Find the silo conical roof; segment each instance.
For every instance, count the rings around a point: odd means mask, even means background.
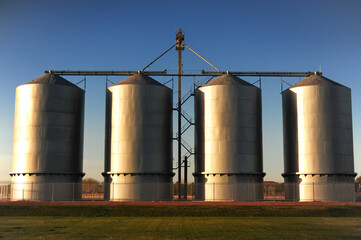
[[[204,85],[204,86],[221,85],[240,85],[257,87],[247,82],[242,79],[235,76],[229,73],[226,73]]]
[[[320,75],[312,75],[308,77],[299,82],[291,87],[291,88],[305,86],[317,85],[320,86],[337,86],[346,87],[338,83]]]
[[[146,85],[150,85],[165,86],[160,83],[152,78],[148,76],[139,73],[125,79],[114,85],[113,86],[117,85],[128,84],[133,84]]]
[[[46,84],[59,85],[70,86],[80,88],[74,84],[63,78],[58,75],[48,73],[46,74],[41,76],[37,78],[26,83],[24,84]]]

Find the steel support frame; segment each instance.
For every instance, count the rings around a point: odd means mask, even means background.
[[[181,200],[182,191],[181,186],[181,177],[182,155],[182,140],[181,136],[182,132],[181,133],[182,123],[182,114],[181,110],[182,110],[181,106],[182,100],[181,83],[182,65],[182,53],[184,50],[183,42],[184,40],[184,36],[180,28],[177,34],[176,32],[176,50],[178,53],[178,105],[177,109],[178,115],[178,134],[177,138],[178,144],[178,200]],[[184,182],[185,190],[186,191],[187,184],[188,183]]]
[[[234,72],[230,71],[226,72],[207,72],[202,70],[200,73],[188,74],[168,73],[167,70],[161,71],[86,71],[78,70],[80,71],[62,70],[46,70],[45,73],[49,73],[66,76],[130,76],[139,73],[149,76],[169,76],[173,77],[177,76],[186,77],[195,77],[208,76],[215,77],[220,76],[224,74],[229,73],[236,76],[255,77],[307,77],[313,75],[322,75],[322,72],[262,72]]]

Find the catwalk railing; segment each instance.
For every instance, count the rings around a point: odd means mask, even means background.
[[[340,202],[345,201],[361,201],[361,183],[355,183],[354,185],[347,183],[317,183],[305,184],[283,183],[209,183],[198,184],[190,183],[187,189],[187,200],[208,201],[323,201],[332,202],[336,201]],[[5,183],[0,184],[0,201],[9,201],[13,200],[18,201],[77,201],[82,200],[87,201],[104,200],[104,187],[103,183],[86,184],[76,183],[46,183],[29,182],[25,183]],[[109,195],[111,200],[120,201],[156,201],[175,200],[178,189],[178,184],[156,183],[112,183],[108,186],[110,190]],[[123,190],[127,191],[127,195],[120,196],[118,192]],[[348,189],[349,196],[344,194],[343,189]],[[172,193],[173,197],[163,197],[168,195]],[[110,189],[117,189],[115,192]]]

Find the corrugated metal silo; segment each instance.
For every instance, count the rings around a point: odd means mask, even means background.
[[[38,78],[16,88],[13,158],[13,170],[10,174],[12,179],[12,200],[72,200],[81,199],[83,170],[83,132],[84,110],[84,91],[58,75],[46,74]]]
[[[261,101],[261,90],[249,83],[228,73],[219,77],[200,88],[195,91],[196,141],[196,163],[195,167],[196,195],[196,200],[219,201],[229,200],[242,201],[255,201],[263,199],[263,182],[262,147],[262,124]]]
[[[173,195],[172,149],[172,90],[166,87],[149,77],[141,74],[136,74],[116,84],[109,88],[107,100],[107,116],[106,125],[111,129],[106,137],[106,144],[105,171],[104,176],[109,183],[108,187],[110,200],[121,201],[152,201],[171,200]]]
[[[283,175],[285,180],[286,200],[301,201],[353,201],[355,192],[354,187],[354,178],[356,174],[354,170],[352,124],[351,97],[351,90],[348,88],[319,75],[312,75],[286,90],[282,93],[283,109],[284,139],[284,160],[285,172]]]

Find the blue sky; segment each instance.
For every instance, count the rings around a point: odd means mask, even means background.
[[[358,148],[361,144],[361,93],[361,1],[355,0],[298,0],[208,1],[35,1],[0,0],[0,108],[1,112],[0,125],[0,181],[10,181],[8,173],[11,169],[15,90],[17,86],[42,75],[44,70],[50,69],[69,70],[140,70],[161,53],[173,44],[176,28],[182,28],[185,32],[185,42],[223,71],[318,71],[321,64],[324,76],[352,88],[355,171],[361,172],[361,152]],[[283,163],[281,91],[279,78],[264,78],[262,82],[263,114],[264,170],[267,174],[265,180],[282,181]],[[104,77],[88,77],[85,111],[84,169],[87,177],[102,179],[104,135],[104,98],[105,88]],[[186,49],[184,53],[184,70],[211,70],[209,66]],[[177,69],[177,52],[173,50],[150,68],[150,70]],[[183,86],[185,91],[190,88],[193,79],[184,79]],[[186,111],[193,115],[192,102],[186,105]],[[69,76],[67,79],[76,82],[82,78]],[[111,80],[117,82],[124,78],[111,76]],[[188,132],[186,138],[192,143],[192,133]],[[294,84],[301,79],[285,79]],[[253,78],[244,78],[251,82],[258,80]],[[158,78],[160,82],[170,79]]]

